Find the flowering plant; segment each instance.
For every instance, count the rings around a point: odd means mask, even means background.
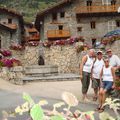
[[[9,59],[2,59],[1,61],[3,65],[3,67],[12,67],[12,61]]]
[[[49,47],[54,43],[50,41],[45,41],[47,42],[42,43],[44,47]]]
[[[9,50],[1,49],[0,52],[4,57],[7,57],[12,55],[11,51]]]
[[[39,45],[39,41],[31,41],[26,44],[29,46],[38,46]]]
[[[10,49],[15,50],[24,50],[25,48],[25,47],[17,43],[12,43],[10,47]]]
[[[21,65],[21,62],[18,60],[14,58],[10,58],[12,59],[2,59],[0,62],[1,67],[13,67],[14,65],[19,66]]]
[[[84,40],[82,36],[78,37],[72,37],[68,39],[65,39],[53,41],[51,42],[52,41],[47,41],[43,43],[43,46],[46,47],[50,47],[52,45],[71,45],[75,43],[81,41],[79,42],[84,42]]]

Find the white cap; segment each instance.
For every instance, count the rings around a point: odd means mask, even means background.
[[[100,49],[98,52],[97,50],[97,54],[100,53],[102,54],[103,53]]]

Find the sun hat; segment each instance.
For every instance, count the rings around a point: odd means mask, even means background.
[[[100,50],[96,52],[98,53],[97,54],[101,53],[102,54],[104,53]]]
[[[105,51],[107,52],[112,52],[112,50],[110,48]]]

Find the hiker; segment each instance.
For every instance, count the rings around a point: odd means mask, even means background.
[[[112,88],[115,76],[114,71],[114,69],[111,65],[110,67],[109,58],[105,58],[107,59],[104,59],[104,64],[105,64],[101,71],[100,76],[101,87],[99,93],[99,105],[97,109],[96,110],[100,111],[98,112],[103,112],[104,110],[104,106],[103,105],[105,102],[106,96],[106,92],[107,92]]]
[[[100,73],[104,65],[104,62],[102,58],[102,51],[99,50],[97,53],[97,55],[95,61],[94,61],[91,73],[92,87],[94,90],[94,94],[93,101],[96,101],[98,96],[98,92],[100,88]]]
[[[82,83],[82,87],[83,101],[89,101],[87,97],[87,93],[89,86],[90,82],[90,78],[92,66],[94,61],[95,54],[95,50],[94,49],[90,49],[87,55],[83,56],[80,66],[80,78]]]

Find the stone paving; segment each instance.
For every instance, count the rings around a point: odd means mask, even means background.
[[[35,101],[39,101],[39,100],[44,98],[48,100],[50,106],[48,107],[51,107],[53,103],[55,103],[61,100],[61,94],[65,91],[73,93],[78,99],[80,102],[78,108],[83,111],[91,111],[96,109],[97,103],[89,102],[91,103],[82,103],[81,100],[81,82],[79,81],[66,81],[48,82],[36,82],[28,83],[25,85],[20,86],[9,83],[9,81],[7,81],[0,79],[0,114],[2,110],[8,110],[12,108],[14,108],[22,103],[23,103],[22,97],[22,93],[25,92],[29,93],[33,98]],[[93,92],[90,88],[88,94],[90,99],[92,99]],[[23,120],[22,116],[20,119],[16,118],[10,119],[8,120]],[[96,116],[96,120],[99,120],[98,115],[98,113],[96,113],[95,116]],[[114,114],[112,111],[108,110],[106,111],[110,111],[110,112],[113,116]],[[0,120],[1,120],[1,113],[0,115]],[[25,118],[24,115],[23,117]]]

